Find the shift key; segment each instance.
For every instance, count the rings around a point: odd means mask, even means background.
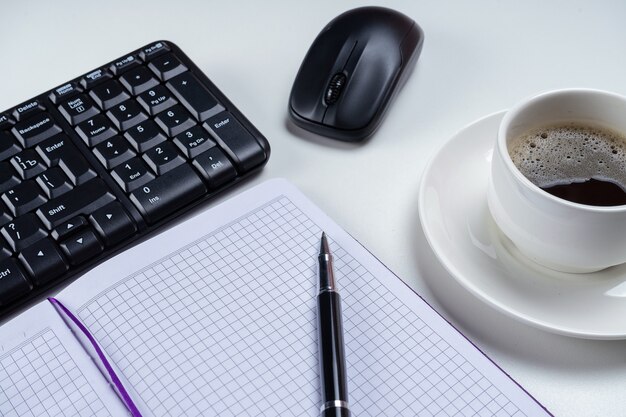
[[[94,178],[58,197],[50,200],[46,203],[38,208],[36,212],[38,216],[44,224],[49,230],[70,219],[78,215],[85,214],[89,214],[94,211],[115,200],[114,196],[101,178]]]

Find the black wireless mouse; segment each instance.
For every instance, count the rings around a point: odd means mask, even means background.
[[[424,37],[422,29],[409,17],[391,9],[379,7],[362,7],[345,12],[331,21],[314,40],[302,63],[293,85],[289,101],[289,112],[294,122],[301,127],[319,134],[346,141],[360,141],[370,135],[377,127],[389,103],[420,54]]]

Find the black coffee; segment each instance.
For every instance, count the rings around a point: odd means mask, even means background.
[[[557,125],[534,129],[512,140],[509,145],[509,153],[516,167],[531,181],[544,190],[558,197],[577,203],[596,206],[609,206],[626,205],[626,136],[617,132],[602,127],[572,123],[564,123]]]
[[[626,204],[626,192],[619,186],[611,182],[593,179],[587,181],[576,183],[554,185],[543,189],[553,195],[570,201],[582,204],[597,206],[617,206]]]

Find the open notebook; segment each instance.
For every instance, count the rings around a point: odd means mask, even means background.
[[[328,235],[335,258],[336,274],[342,295],[350,400],[354,416],[549,416],[548,412],[364,248],[284,180],[271,180],[247,191],[127,251],[97,267],[56,296],[94,336],[141,416],[317,416],[320,410],[315,310],[317,253],[322,229]],[[61,310],[45,300],[0,328],[0,417],[123,416],[131,413],[90,345]]]

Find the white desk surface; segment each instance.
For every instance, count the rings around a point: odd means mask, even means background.
[[[426,243],[417,214],[417,188],[427,160],[456,131],[480,117],[507,108],[523,98],[545,90],[569,87],[592,87],[626,94],[626,56],[624,52],[626,1],[550,1],[391,1],[382,3],[414,18],[425,31],[425,44],[415,70],[389,110],[388,115],[375,135],[363,145],[345,144],[307,134],[288,125],[286,109],[290,88],[305,52],[322,27],[336,15],[364,3],[353,1],[169,1],[126,1],[14,1],[2,3],[0,18],[0,40],[2,55],[0,66],[0,109],[6,109],[154,40],[167,39],[177,43],[272,143],[272,155],[266,168],[246,186],[274,177],[286,177],[423,296],[557,416],[626,416],[626,341],[588,341],[558,336],[520,324],[478,301],[445,272]]]

